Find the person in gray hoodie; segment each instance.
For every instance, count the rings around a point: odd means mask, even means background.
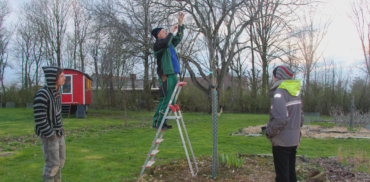
[[[277,182],[297,182],[295,167],[297,147],[299,147],[301,139],[301,128],[303,124],[303,116],[301,96],[300,94],[301,80],[292,80],[294,73],[288,66],[278,66],[273,70],[274,80],[274,84],[270,91],[269,96],[273,99],[270,114],[270,119],[267,125],[265,136],[271,141]]]
[[[66,151],[65,142],[63,134],[63,127],[61,111],[61,86],[65,84],[65,79],[63,69],[56,67],[42,67],[43,71],[44,71],[46,84],[36,92],[33,103],[35,123],[35,133],[40,137],[45,163],[43,173],[43,182],[61,182],[61,170],[64,166],[66,155]]]

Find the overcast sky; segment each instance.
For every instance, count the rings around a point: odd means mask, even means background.
[[[361,48],[361,44],[355,27],[349,18],[347,14],[350,10],[349,4],[351,0],[327,0],[327,3],[323,4],[320,8],[319,19],[324,20],[331,18],[332,22],[330,26],[327,34],[320,48],[320,52],[323,52],[323,57],[327,60],[334,60],[336,65],[339,65],[346,69],[351,68],[355,65],[359,65],[363,57]],[[20,69],[17,64],[11,63],[13,65],[13,69],[8,68],[5,72],[5,84],[7,85],[14,82],[17,82],[20,77]],[[13,12],[6,23],[12,23],[16,22],[16,9],[23,3],[30,0],[10,0],[12,7]],[[358,71],[354,71],[358,74],[362,76],[362,72]]]

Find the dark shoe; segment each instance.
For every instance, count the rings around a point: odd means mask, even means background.
[[[167,125],[167,123],[164,123],[162,127],[163,129],[165,127],[167,129],[172,129],[173,128],[172,125]]]
[[[160,125],[160,123],[158,126],[155,126],[155,125],[151,127],[158,130]],[[169,129],[164,125],[166,124],[164,124],[161,129],[162,130],[164,130]]]

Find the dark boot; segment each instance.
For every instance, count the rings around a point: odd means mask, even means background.
[[[172,129],[173,128],[172,125],[168,125],[167,123],[164,123],[162,128],[165,127],[167,129]]]

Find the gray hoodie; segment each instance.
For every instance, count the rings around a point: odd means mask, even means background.
[[[300,128],[302,127],[304,121],[303,118],[304,117],[302,107],[302,103],[300,93],[300,87],[301,83],[300,80],[280,80],[275,83],[271,89],[269,95],[273,99],[271,109],[270,115],[270,119],[267,125],[266,130],[266,136],[271,142],[273,146],[281,146],[288,147],[295,146],[299,145],[301,138],[301,132]]]

